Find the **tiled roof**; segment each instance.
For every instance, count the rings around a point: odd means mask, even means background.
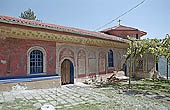
[[[102,32],[107,32],[112,30],[113,31],[139,31],[142,36],[148,34],[146,32],[138,30],[139,29],[134,28],[121,25],[117,25],[119,26],[116,26],[109,28],[106,29],[101,31]]]
[[[110,35],[105,34],[100,32],[90,31],[82,29],[75,28],[71,27],[56,25],[57,24],[52,24],[44,23],[39,21],[31,20],[24,19],[12,17],[0,15],[0,22],[12,24],[22,25],[30,27],[40,28],[52,30],[56,30],[57,31],[71,33],[81,35],[86,35],[86,36],[98,38],[107,40],[111,40],[121,42],[126,42],[127,40],[121,38],[116,36]]]

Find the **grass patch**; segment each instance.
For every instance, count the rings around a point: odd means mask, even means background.
[[[132,89],[144,91],[158,92],[156,93],[162,92],[170,95],[170,80],[142,80],[144,81],[138,80],[140,81],[130,83],[132,84]],[[128,83],[117,82],[113,82],[113,83],[104,84],[99,87],[102,87],[109,88],[109,87],[117,89],[128,89]]]
[[[64,107],[60,109],[56,109],[59,110],[100,110],[100,109],[97,105],[93,104],[85,103],[87,104],[81,104],[69,107]]]
[[[135,89],[144,90],[156,92],[162,92],[170,94],[170,82],[168,79],[167,81],[163,80],[143,80],[145,81],[140,81],[136,83],[132,84],[134,90]]]
[[[1,110],[32,110],[36,109],[34,108],[32,103],[28,103],[24,101],[21,99],[17,99],[11,102],[4,102],[0,104],[2,106]]]

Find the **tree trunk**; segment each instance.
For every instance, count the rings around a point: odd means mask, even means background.
[[[133,41],[131,41],[131,45],[132,45],[131,49],[130,62],[130,66],[129,79],[129,89],[132,88],[131,82],[132,70],[132,53],[133,45]]]
[[[167,81],[168,79],[168,57],[167,59]]]

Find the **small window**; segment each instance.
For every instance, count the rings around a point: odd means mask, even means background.
[[[114,64],[113,61],[114,63],[113,58],[113,51],[111,50],[109,50],[108,55],[108,67],[114,67]]]
[[[137,33],[136,35],[136,39],[139,39],[139,37]]]
[[[143,71],[143,59],[138,59],[137,62],[137,70],[139,71]]]
[[[30,74],[43,73],[43,53],[39,50],[33,50],[30,54]]]

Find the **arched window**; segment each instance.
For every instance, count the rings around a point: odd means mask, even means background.
[[[30,74],[43,73],[43,61],[44,63],[43,58],[43,53],[39,50],[35,50],[31,51],[29,58],[30,56]]]
[[[114,64],[113,61],[114,63],[113,58],[113,51],[111,50],[109,50],[108,55],[108,67],[114,67]]]

